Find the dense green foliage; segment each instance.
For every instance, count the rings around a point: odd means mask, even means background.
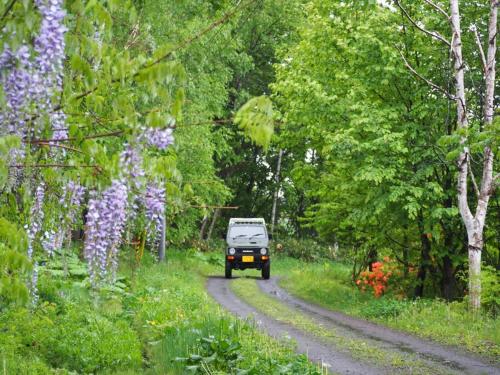
[[[452,86],[452,72],[448,67],[448,51],[419,30],[400,12],[390,8],[363,2],[312,1],[306,6],[307,18],[299,29],[299,41],[280,51],[282,62],[277,67],[277,80],[272,86],[284,123],[280,136],[288,162],[284,164],[284,174],[289,180],[284,183],[284,204],[295,209],[282,220],[285,228],[299,216],[296,233],[305,234],[304,228],[310,228],[323,240],[332,245],[337,242],[342,250],[365,266],[384,255],[396,256],[404,267],[420,268],[414,295],[436,295],[451,299],[463,296],[465,287],[458,276],[466,268],[467,254],[464,228],[458,213],[456,198],[456,170],[454,166],[459,136],[455,130],[456,116],[448,99],[411,73],[400,54],[422,75],[441,87],[448,88]],[[495,194],[488,214],[484,258],[487,264],[498,267],[500,223],[498,198]],[[423,4],[406,4],[413,18],[446,35],[446,21]],[[489,7],[465,2],[461,8],[464,24],[475,22],[483,34]],[[470,80],[477,83],[481,78],[472,35],[467,34],[466,54]],[[470,90],[470,102],[480,103],[482,93]],[[478,122],[483,114],[475,106],[471,118]],[[497,135],[483,135],[483,139],[495,142]]]

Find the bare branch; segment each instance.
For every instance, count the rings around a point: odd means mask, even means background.
[[[488,67],[485,54],[484,51],[477,28],[474,24],[472,27],[471,25],[470,31],[474,33],[476,43],[480,54],[481,60],[483,67],[483,72],[487,72]]]
[[[447,19],[448,20],[450,19],[450,15],[442,8],[440,6],[429,0],[424,0],[425,2],[433,7],[445,16]]]
[[[449,47],[451,47],[451,43],[440,34],[439,32],[435,31],[429,31],[415,22],[405,8],[400,4],[399,0],[394,0],[395,4],[399,7],[407,19],[418,29],[424,33],[432,37],[437,40],[441,41]]]
[[[18,164],[12,164],[14,165],[9,165],[9,168],[16,168],[20,169],[27,168],[94,168],[99,171],[103,170],[100,166],[96,165],[81,165],[59,164],[36,164],[32,165]]]
[[[456,97],[454,96],[446,90],[434,83],[417,72],[411,65],[407,60],[402,52],[402,51],[399,50],[401,56],[404,62],[406,67],[416,76],[425,82],[430,86],[443,94],[450,100],[456,100]]]
[[[47,145],[46,144],[54,145],[53,141],[54,142],[59,142],[74,141],[79,139],[80,138],[73,137],[67,137],[69,138],[51,139],[38,139],[28,140],[22,141],[26,143]],[[92,139],[117,136],[123,135],[124,131],[113,131],[115,132],[110,132],[91,135],[83,137],[80,139]]]
[[[496,44],[496,38],[498,34],[498,8],[500,4],[500,1],[496,0],[491,0],[490,14],[488,26],[488,46],[485,71],[485,88],[486,86],[484,105],[484,121],[486,125],[490,125],[493,121],[495,109],[495,99],[496,55],[497,51]]]
[[[187,207],[194,208],[200,208],[219,209],[223,209],[234,210],[239,209],[239,206],[218,206],[200,205],[190,205]]]
[[[36,143],[43,146],[46,146],[60,148],[75,152],[83,154],[85,154],[84,152],[78,149],[72,147],[54,143],[53,142],[49,142],[42,141]]]

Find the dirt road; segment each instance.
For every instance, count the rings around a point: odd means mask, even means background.
[[[322,364],[334,373],[347,374],[375,374],[414,373],[415,369],[411,365],[416,359],[425,365],[419,369],[418,373],[441,374],[500,374],[500,368],[486,362],[469,354],[403,333],[369,322],[326,309],[294,297],[279,287],[276,278],[268,280],[256,280],[262,292],[272,297],[301,314],[305,314],[316,322],[322,329],[335,331],[337,335],[342,335],[348,339],[362,340],[369,347],[375,346],[387,352],[397,353],[404,361],[395,366],[370,363],[352,355],[347,348],[336,345],[310,333],[302,331],[291,325],[265,315],[255,307],[237,297],[230,289],[231,280],[227,280],[221,277],[212,277],[207,280],[207,290],[214,299],[226,309],[237,316],[243,318],[252,317],[260,328],[270,335],[278,339],[289,338],[297,342],[297,351],[306,354],[311,361]]]

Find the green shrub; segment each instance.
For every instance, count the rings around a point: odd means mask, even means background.
[[[52,328],[50,333],[41,331],[42,338],[48,346],[44,348],[44,353],[49,362],[55,367],[62,367],[81,372],[95,372],[101,370],[107,370],[127,368],[140,368],[142,361],[141,346],[136,333],[125,320],[112,321],[89,309],[74,305],[68,308],[65,314],[58,319],[56,326]]]
[[[401,301],[394,299],[382,297],[383,298],[371,300],[371,303],[365,305],[363,310],[361,312],[362,316],[369,318],[380,318],[382,319],[392,317],[396,317],[401,314],[404,310],[408,308],[408,303],[404,300]]]
[[[289,238],[281,241],[275,241],[276,243],[281,245],[282,249],[277,251],[282,254],[290,257],[303,260],[308,262],[317,261],[321,259],[335,259],[335,252],[333,247],[323,245],[311,239],[301,239]]]
[[[481,300],[483,308],[494,316],[498,316],[500,312],[500,272],[491,266],[483,265],[481,272]]]
[[[126,320],[111,321],[101,316],[84,305],[67,305],[63,311],[56,304],[44,302],[32,312],[26,309],[18,308],[9,310],[0,317],[0,344],[1,352],[8,351],[10,358],[23,358],[16,366],[30,368],[34,366],[38,369],[49,368],[60,368],[83,372],[95,372],[101,370],[114,370],[128,368],[140,368],[142,361],[141,346],[136,334]],[[28,373],[44,373],[42,370],[38,371],[33,370]],[[8,373],[24,373],[20,370]]]

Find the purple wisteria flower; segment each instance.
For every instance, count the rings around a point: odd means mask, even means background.
[[[64,35],[67,30],[63,23],[65,13],[62,0],[36,0],[35,2],[41,15],[41,25],[38,33],[34,40],[34,51],[36,56],[32,58],[32,53],[27,45],[20,46],[16,51],[12,51],[8,45],[4,45],[3,51],[0,55],[0,82],[3,86],[6,98],[6,109],[0,113],[0,134],[13,134],[23,137],[38,135],[44,124],[45,118],[49,119],[53,129],[66,129],[64,113],[54,110],[53,98],[59,94],[62,89],[62,80],[65,44]],[[36,115],[29,128],[26,126],[28,119],[32,119],[34,114]],[[33,134],[28,134],[31,128]],[[60,138],[62,134],[56,135]]]
[[[141,138],[149,145],[157,148],[163,150],[174,143],[173,129],[169,127],[165,128],[145,128],[142,133]]]
[[[64,236],[64,231],[59,229],[56,233],[54,230],[45,231],[41,241],[42,246],[49,256],[49,257],[53,257],[56,251],[62,248],[62,244]]]
[[[146,188],[144,199],[145,214],[147,221],[148,241],[152,245],[156,244],[157,241],[161,232],[162,220],[165,213],[165,202],[166,204],[165,190],[163,187],[159,187],[156,183],[149,183]]]
[[[91,282],[95,286],[101,281],[107,279],[110,281],[114,280],[118,264],[117,254],[125,226],[127,217],[127,199],[128,195],[127,187],[122,180],[112,180],[112,184],[100,195],[94,192],[89,202],[87,217],[87,226],[86,237],[84,247],[84,254],[89,266]]]
[[[42,226],[44,217],[43,206],[43,202],[45,195],[45,185],[42,181],[37,187],[35,191],[34,201],[30,213],[30,222],[27,226],[28,248],[28,258],[32,259],[33,253],[33,245],[38,233],[41,231]]]
[[[35,38],[34,45],[35,50],[38,54],[35,61],[40,73],[44,76],[47,84],[50,89],[60,89],[62,85],[62,75],[64,58],[65,56],[64,51],[65,47],[64,36],[67,30],[63,23],[66,13],[63,8],[63,0],[34,0],[42,17],[40,29],[37,37]]]
[[[122,177],[125,181],[130,183],[131,188],[140,191],[143,186],[143,180],[145,176],[145,173],[142,166],[143,162],[142,156],[138,147],[138,145],[125,144],[124,149],[120,156],[120,161],[121,173]]]
[[[0,56],[0,63],[1,81],[5,95],[6,107],[4,111],[0,112],[0,132],[4,135],[8,134],[13,135],[23,136],[25,131],[25,126],[27,118],[26,112],[26,108],[31,101],[33,92],[32,88],[33,84],[33,78],[31,74],[32,65],[30,61],[30,53],[29,49],[26,45],[22,45],[17,51],[12,52],[8,46],[5,46],[4,50]]]
[[[31,299],[31,303],[32,301],[33,306],[36,306],[38,302],[39,297],[38,292],[38,264],[36,261],[33,267],[33,271],[31,279],[29,283],[28,282]]]

